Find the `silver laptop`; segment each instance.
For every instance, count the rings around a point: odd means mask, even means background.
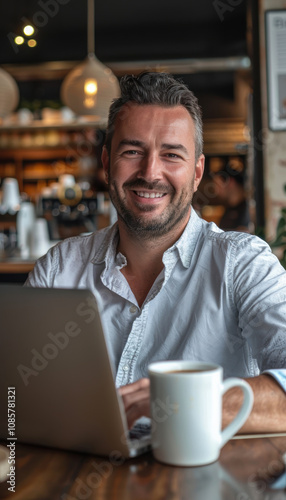
[[[6,440],[13,426],[13,413],[9,424],[7,414],[8,401],[15,402],[15,436],[18,442],[22,442],[101,455],[110,455],[131,457],[150,449],[150,433],[146,433],[145,422],[133,431],[133,439],[128,431],[124,409],[121,399],[115,387],[114,376],[105,340],[104,329],[100,315],[100,300],[87,290],[27,288],[13,285],[0,285],[0,438]]]

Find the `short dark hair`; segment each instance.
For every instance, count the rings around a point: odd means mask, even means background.
[[[145,72],[138,76],[126,75],[120,79],[121,96],[113,101],[110,107],[108,121],[106,136],[106,147],[109,154],[111,150],[111,143],[114,131],[116,117],[122,107],[128,102],[143,105],[151,104],[171,107],[181,105],[186,108],[193,120],[195,127],[195,154],[196,162],[203,150],[203,130],[201,109],[196,98],[191,90],[181,81],[177,80],[171,75],[166,73]]]

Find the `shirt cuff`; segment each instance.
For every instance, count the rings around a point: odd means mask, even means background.
[[[285,392],[286,392],[286,369],[270,369],[262,372],[263,374],[266,373],[272,376],[278,383]]]

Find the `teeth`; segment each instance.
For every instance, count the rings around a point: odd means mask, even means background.
[[[143,192],[136,192],[137,195],[141,197],[148,198],[160,198],[164,196],[164,194],[162,193],[157,193],[151,192],[153,193]]]

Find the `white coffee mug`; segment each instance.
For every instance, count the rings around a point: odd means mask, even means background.
[[[251,411],[253,403],[253,394],[250,385],[242,379],[236,378],[230,378],[223,381],[223,370],[221,366],[209,363],[186,361],[165,361],[150,364],[148,368],[150,380],[151,401],[152,439],[153,453],[156,459],[164,463],[181,466],[196,466],[209,464],[217,460],[221,449],[224,445],[242,426],[247,419]],[[232,387],[239,387],[243,390],[244,400],[238,413],[231,423],[222,431],[222,395]]]

